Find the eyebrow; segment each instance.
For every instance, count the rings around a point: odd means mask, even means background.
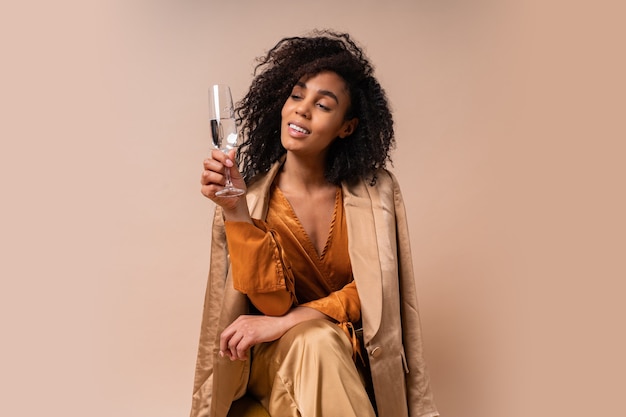
[[[318,90],[319,94],[327,96],[333,99],[339,104],[339,102],[338,98],[332,91],[324,90]],[[296,85],[305,89],[307,89],[306,83],[299,81],[296,84]]]

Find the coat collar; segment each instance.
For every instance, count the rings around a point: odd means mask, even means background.
[[[273,165],[270,170],[250,186],[246,194],[247,203],[251,217],[258,219],[265,219],[266,217],[269,203],[269,191],[274,180],[281,168],[285,158],[283,157]]]

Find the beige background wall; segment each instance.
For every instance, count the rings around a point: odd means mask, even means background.
[[[366,0],[305,2],[233,0],[227,2],[182,0],[62,1],[0,6],[1,71],[0,226],[1,416],[185,416],[188,411],[210,244],[209,221],[212,205],[198,193],[201,161],[207,153],[207,87],[215,81],[230,84],[239,99],[249,84],[255,59],[283,36],[298,35],[318,26],[348,31],[367,49],[395,110],[398,143],[393,169],[401,181],[409,214],[427,357],[440,410],[447,417],[623,415],[623,285],[625,274],[624,133],[623,33],[618,33],[619,11],[597,3],[593,6],[539,2]]]

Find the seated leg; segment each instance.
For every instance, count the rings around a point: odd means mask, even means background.
[[[326,320],[310,320],[293,327],[276,341],[258,345],[253,349],[250,381],[247,390],[262,403],[272,417],[375,417],[374,411],[352,358],[352,347],[344,332],[337,325]]]

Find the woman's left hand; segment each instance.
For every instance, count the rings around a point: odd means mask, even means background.
[[[265,342],[270,342],[278,339],[290,329],[301,322],[314,319],[330,319],[329,317],[317,310],[303,306],[293,307],[287,314],[281,316],[241,315],[226,328],[225,328],[220,337],[220,356],[227,356],[232,360],[244,360],[248,359],[248,352],[250,348],[257,344]]]

